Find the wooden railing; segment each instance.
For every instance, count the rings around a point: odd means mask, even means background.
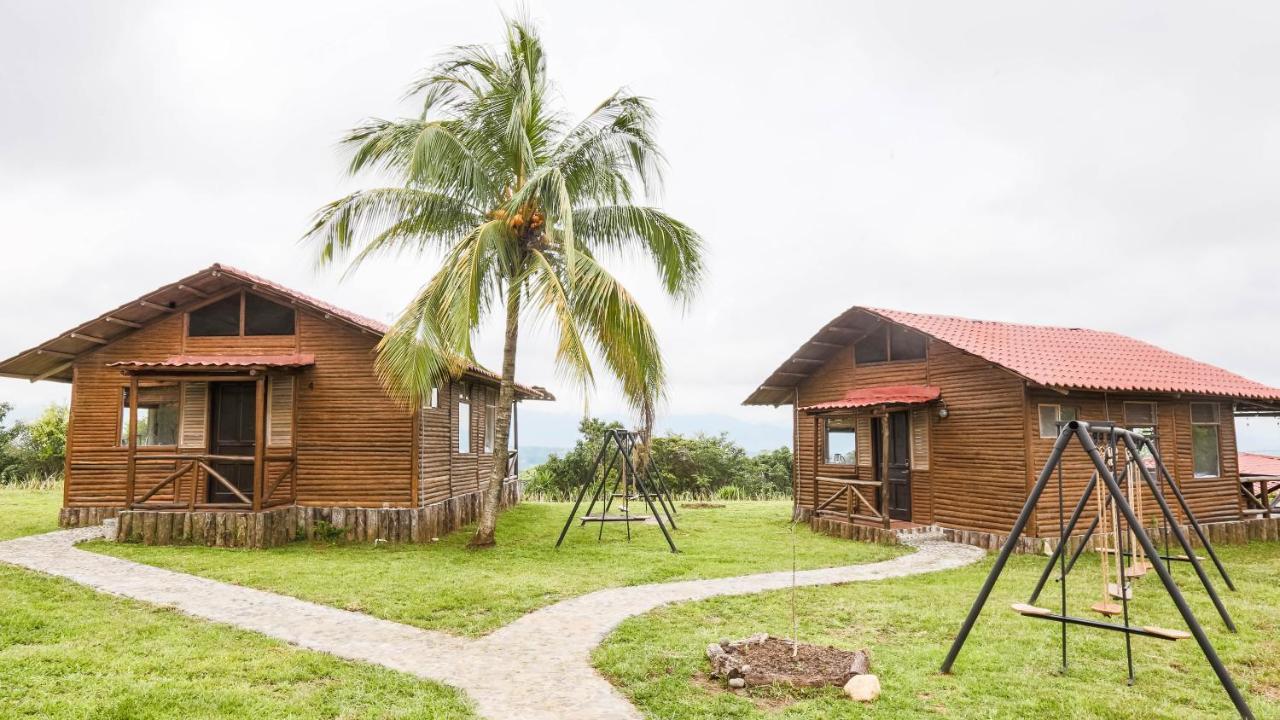
[[[874,499],[875,493],[882,488],[882,483],[878,481],[827,477],[816,477],[817,482],[840,485],[839,489],[830,497],[823,501],[815,507],[815,513],[843,517],[849,522],[861,521],[881,525],[887,525],[887,518],[879,508],[877,503],[867,497],[860,488],[867,489]],[[843,509],[835,505],[840,499],[844,500]]]
[[[134,509],[248,509],[257,510],[293,502],[292,494],[282,498],[275,497],[284,480],[293,477],[296,469],[296,458],[292,455],[265,455],[260,462],[287,461],[287,466],[261,487],[259,483],[264,473],[254,472],[256,497],[247,496],[214,467],[215,463],[255,464],[259,459],[254,456],[208,454],[180,454],[149,454],[134,461],[138,465],[148,465],[173,463],[174,469],[162,479],[151,486],[139,497],[128,497],[127,507]],[[203,498],[207,482],[201,482],[202,478],[215,482],[235,496],[239,502],[223,503],[208,502]],[[153,498],[169,487],[173,488],[173,502],[154,502]],[[180,501],[179,497],[184,479],[189,478],[186,502]]]
[[[1241,478],[1240,488],[1244,506],[1243,510],[1244,514],[1264,517],[1268,518],[1280,515],[1280,477],[1274,476],[1259,476],[1255,477]]]
[[[505,479],[510,480],[514,478],[518,475],[518,450],[510,450],[507,459],[507,470]]]

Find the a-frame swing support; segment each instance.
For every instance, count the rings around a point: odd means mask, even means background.
[[[645,465],[643,471],[637,471],[631,457],[638,443],[638,434],[620,429],[610,429],[606,434],[590,470],[578,493],[573,507],[554,547],[560,547],[575,519],[579,520],[580,524],[599,523],[598,540],[602,539],[604,523],[619,522],[626,524],[627,540],[631,537],[631,522],[644,522],[645,517],[631,515],[630,500],[644,500],[672,553],[679,553],[669,530],[675,528],[675,507],[665,485],[650,463]],[[615,496],[623,500],[621,515],[608,515]],[[592,491],[592,498],[584,515],[579,518],[578,512],[588,491]],[[601,507],[599,515],[591,515],[598,501]]]
[[[1090,457],[1100,481],[1128,525],[1207,660],[1242,718],[1253,720],[1253,713],[1173,579],[1164,558],[1140,523],[1111,470],[1107,465],[1092,438],[1090,422],[1073,421],[1065,424],[1010,533],[960,629],[941,667],[941,672],[950,674],[955,661],[1016,545],[1023,533],[1068,444],[1075,438]],[[1135,465],[1144,482],[1156,500],[1170,532],[1175,536],[1228,628],[1234,632],[1233,623],[1149,471],[1142,462]],[[1099,423],[1096,432],[1103,432],[1122,440],[1131,457],[1137,457],[1139,447],[1144,446],[1152,452],[1161,471],[1167,473],[1155,447],[1143,436],[1110,424]],[[1027,607],[1044,619],[1121,631],[1128,636],[1133,634],[1146,635],[1136,628],[1093,621],[1082,623],[1076,618],[1060,617]],[[1173,489],[1198,536],[1204,536],[1174,484]],[[1217,561],[1209,545],[1205,543],[1206,552]],[[1066,538],[1060,538],[1059,547],[1066,545]],[[1220,563],[1215,562],[1220,572],[1226,574]],[[1120,579],[1122,591],[1124,578]]]

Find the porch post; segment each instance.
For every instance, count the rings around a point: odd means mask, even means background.
[[[889,507],[889,469],[890,447],[890,414],[885,410],[881,415],[881,456],[880,461],[881,467],[880,480],[881,484],[880,507],[883,525],[886,530],[891,529],[891,521]]]
[[[265,468],[264,464],[267,420],[265,410],[266,404],[265,383],[266,379],[265,375],[259,375],[255,382],[255,441],[254,454],[252,511],[256,513],[262,510],[264,485],[263,481]]]
[[[513,442],[515,451],[514,460],[514,476],[519,478],[519,465],[520,461],[519,450],[519,442],[518,399],[513,399],[511,410],[511,418]]]
[[[128,451],[127,460],[126,489],[126,509],[133,507],[135,495],[136,467],[137,432],[137,405],[139,385],[137,375],[131,375],[129,389]]]

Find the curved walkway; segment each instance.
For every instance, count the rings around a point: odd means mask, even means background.
[[[107,593],[173,607],[189,615],[258,632],[305,648],[376,664],[461,688],[471,696],[483,716],[496,719],[551,720],[565,717],[568,707],[582,720],[637,720],[641,714],[591,667],[590,653],[622,620],[668,603],[788,588],[793,575],[788,571],[709,580],[686,581],[600,590],[537,610],[480,639],[468,639],[426,630],[292,598],[79,550],[73,545],[102,535],[101,526],[62,531],[0,542],[0,561],[48,574],[63,577]],[[796,584],[810,586],[886,579],[961,567],[982,558],[984,551],[924,535],[906,539],[918,552],[883,562],[797,572]]]

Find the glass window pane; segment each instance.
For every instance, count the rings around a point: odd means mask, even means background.
[[[1201,478],[1219,477],[1219,456],[1218,427],[1214,425],[1192,425],[1194,477]]]
[[[882,324],[855,344],[854,350],[855,354],[855,362],[859,364],[888,361],[887,334],[887,325]]]
[[[1152,426],[1156,424],[1155,415],[1155,404],[1148,402],[1124,402],[1124,414],[1125,424],[1129,426]]]
[[[245,299],[245,335],[293,335],[295,328],[295,316],[294,309],[253,294],[246,294]]]
[[[1219,422],[1218,405],[1214,403],[1209,403],[1194,402],[1190,404],[1191,423],[1197,423],[1216,424]]]
[[[1059,420],[1062,422],[1070,422],[1078,420],[1078,413],[1076,408],[1072,407],[1061,406],[1059,410]]]
[[[1039,419],[1041,419],[1041,437],[1057,437],[1057,405],[1041,405],[1039,408]]]
[[[469,402],[465,400],[460,400],[458,406],[458,453],[471,453],[471,448],[470,431],[471,427],[470,408]]]
[[[494,449],[494,440],[496,432],[496,412],[494,406],[485,406],[485,426],[484,449],[484,453],[492,453]]]
[[[853,418],[830,418],[825,421],[825,463],[830,464],[852,465],[856,464],[856,437],[855,422]]]
[[[212,336],[235,336],[240,334],[240,296],[236,294],[200,308],[191,312],[189,316],[188,334],[193,337]]]
[[[925,358],[925,340],[924,336],[904,328],[895,326],[890,331],[890,359],[894,361],[919,360]]]
[[[140,386],[138,396],[137,445],[141,447],[146,446],[172,446],[176,444],[178,421],[178,386],[174,385]],[[127,446],[129,439],[129,388],[124,388],[122,392],[121,419],[121,446]]]

